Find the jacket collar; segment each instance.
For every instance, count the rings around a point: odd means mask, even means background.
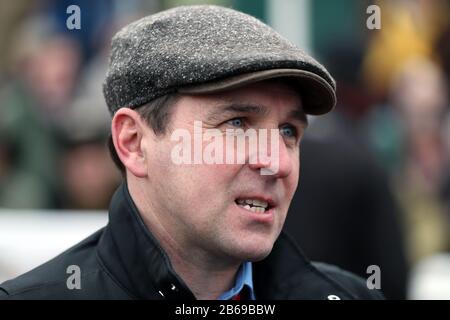
[[[330,296],[336,296],[343,300],[352,299],[356,298],[349,291],[345,289],[338,283],[315,267],[304,255],[293,240],[285,232],[281,232],[271,252],[268,257],[261,261],[253,264],[253,269],[255,292],[257,299],[266,300],[325,300],[330,299]]]
[[[127,184],[123,183],[115,193],[111,201],[109,211],[109,222],[99,245],[98,254],[105,266],[129,294],[139,299],[173,299],[194,300],[194,296],[183,281],[175,272],[167,255],[145,225],[128,191]]]
[[[118,285],[132,297],[142,299],[194,300],[196,298],[181,278],[176,274],[167,255],[145,225],[129,193],[125,182],[116,191],[111,201],[109,211],[109,222],[104,231],[98,247],[98,256],[101,263],[116,281]],[[318,271],[304,256],[289,237],[282,232],[269,256],[260,262],[253,263],[253,278],[255,294],[258,299],[326,299],[327,294],[349,297],[348,293]]]

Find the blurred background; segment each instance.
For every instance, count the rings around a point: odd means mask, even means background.
[[[205,1],[179,0],[62,0],[16,1],[0,0],[0,282],[24,272],[52,257],[105,224],[109,199],[120,181],[120,175],[109,156],[106,144],[110,122],[101,87],[106,70],[111,36],[129,22],[158,11],[182,4],[220,4],[248,13],[264,21],[324,64],[337,81],[338,104],[332,114],[313,119],[301,148],[302,167],[299,187],[289,213],[286,228],[310,258],[336,264],[367,278],[367,266],[380,265],[382,291],[390,299],[450,299],[450,0],[391,0],[387,1],[333,0],[227,0]],[[366,21],[374,13],[365,11],[372,3],[380,7],[381,29],[367,29]],[[73,12],[65,12],[70,5],[78,5],[81,14],[80,29],[68,30],[66,22]]]

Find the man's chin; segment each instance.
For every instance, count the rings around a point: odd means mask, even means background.
[[[262,260],[267,257],[270,253],[273,247],[273,245],[267,245],[263,247],[262,246],[258,247],[252,246],[246,247],[242,247],[235,251],[237,251],[238,252],[234,252],[234,256],[238,258],[241,261],[247,261],[256,262]]]

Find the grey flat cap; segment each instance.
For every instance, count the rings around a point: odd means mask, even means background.
[[[246,14],[230,9],[217,6],[202,5],[200,6],[183,6],[164,11],[138,20],[121,29],[112,39],[112,50],[107,73],[103,88],[105,99],[111,113],[122,107],[135,108],[163,95],[176,92],[197,94],[218,92],[250,83],[272,78],[283,77],[293,78],[303,99],[305,113],[317,115],[330,111],[336,103],[335,82],[326,69],[315,60],[264,23]]]

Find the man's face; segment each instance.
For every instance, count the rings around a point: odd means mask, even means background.
[[[263,82],[218,94],[198,96],[182,96],[173,108],[167,133],[162,136],[155,136],[150,128],[146,129],[142,142],[149,175],[144,186],[147,208],[152,208],[153,214],[157,216],[158,224],[151,226],[168,235],[185,251],[194,254],[204,254],[229,261],[259,260],[268,255],[283,226],[290,202],[297,186],[299,174],[299,142],[306,125],[305,116],[301,110],[301,101],[299,95],[287,85],[277,82]],[[261,163],[229,164],[175,164],[172,158],[172,149],[181,142],[171,140],[171,133],[177,129],[186,129],[192,136],[192,152],[194,152],[194,121],[202,121],[202,133],[209,129],[219,129],[225,146],[226,129],[233,129],[266,129],[270,133],[270,129],[280,129],[277,135],[279,164],[278,171],[272,175],[261,175],[260,169],[267,166]],[[263,206],[268,205],[265,212],[255,212],[239,204],[246,200],[259,200]],[[212,141],[206,141],[202,143],[202,149]]]

